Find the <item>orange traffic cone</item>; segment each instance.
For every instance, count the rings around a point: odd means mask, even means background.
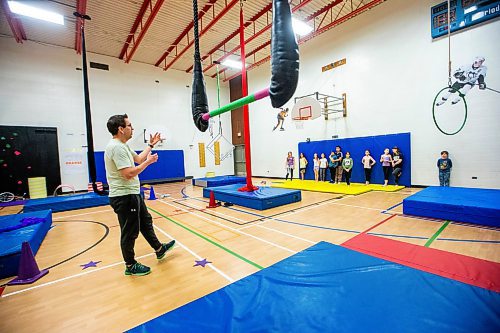
[[[215,200],[215,196],[213,191],[210,191],[210,195],[209,206],[208,204],[207,208],[216,208],[218,206]]]

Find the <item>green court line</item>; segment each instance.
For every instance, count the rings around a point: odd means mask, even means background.
[[[446,221],[432,237],[426,242],[424,246],[427,247],[429,247],[435,240],[443,231],[450,223],[450,221]]]
[[[227,252],[240,259],[249,264],[254,266],[259,269],[263,269],[264,267],[240,255],[229,249],[218,243],[191,229],[161,213],[150,207],[148,207],[148,210],[150,210],[161,216],[182,228],[196,235],[201,238],[218,247]]]

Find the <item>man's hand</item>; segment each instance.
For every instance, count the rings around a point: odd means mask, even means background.
[[[155,154],[149,153],[146,158],[146,163],[147,161],[148,165],[152,164],[158,161],[158,156],[155,152]]]
[[[149,143],[154,146],[155,145],[161,140],[161,136],[159,132],[156,132],[154,135],[150,134],[150,138]]]

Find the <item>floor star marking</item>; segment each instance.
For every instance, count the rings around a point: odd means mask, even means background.
[[[93,262],[95,261],[90,261],[89,263],[81,265],[79,266],[83,267],[82,270],[92,267],[97,267],[97,264],[101,262],[102,261]]]
[[[207,261],[207,259],[204,259],[202,260],[195,260],[195,265],[192,267],[199,266],[206,267],[204,266],[208,264],[213,262]]]

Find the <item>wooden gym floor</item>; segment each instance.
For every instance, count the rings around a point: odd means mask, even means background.
[[[137,259],[152,268],[152,274],[142,277],[123,276],[124,267],[119,246],[120,232],[116,216],[108,206],[57,213],[53,214],[53,227],[46,236],[36,257],[39,267],[44,268],[55,265],[46,276],[32,285],[7,286],[0,301],[0,332],[121,332],[196,299],[281,260],[322,240],[339,244],[376,225],[370,232],[381,236],[497,262],[500,262],[500,229],[451,223],[433,240],[435,235],[445,222],[402,216],[402,200],[419,189],[406,189],[396,192],[371,192],[354,196],[302,191],[302,202],[264,211],[255,211],[237,206],[205,209],[208,200],[202,197],[202,189],[183,182],[155,186],[156,195],[169,194],[167,198],[146,202],[154,219],[156,232],[161,241],[177,240],[176,248],[163,260],[158,262],[144,239],[140,235],[135,246]],[[8,207],[1,210],[0,214],[15,214],[20,207]],[[212,263],[204,267],[195,265],[195,260],[206,259]],[[92,261],[98,262],[97,266],[84,269],[80,266]]]

